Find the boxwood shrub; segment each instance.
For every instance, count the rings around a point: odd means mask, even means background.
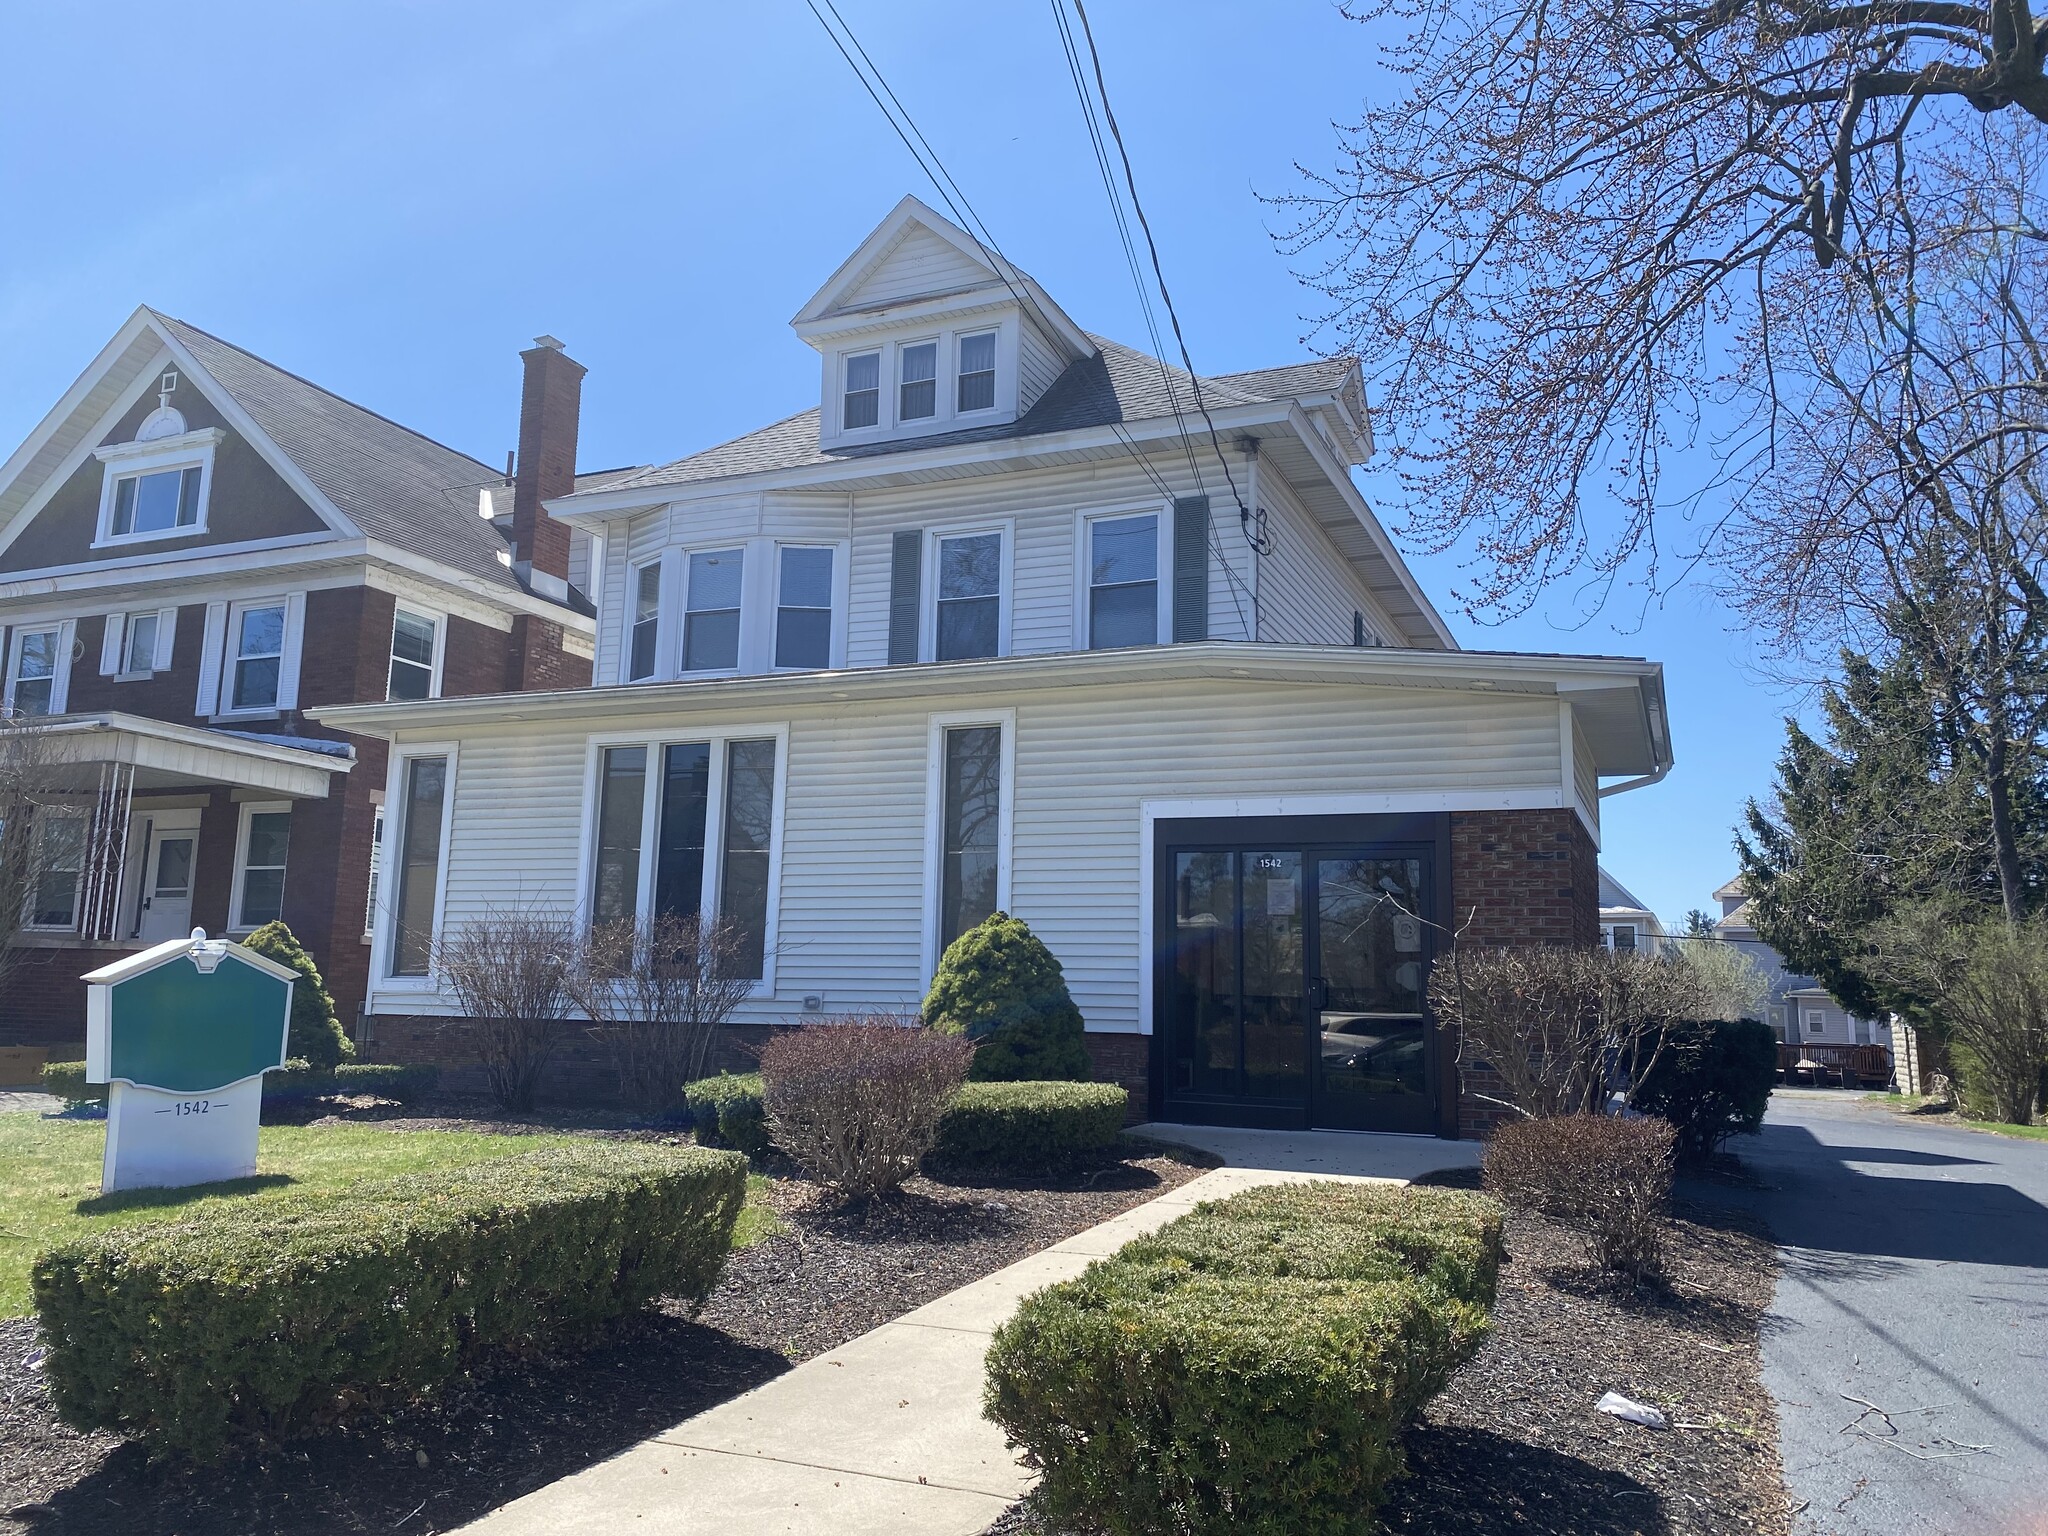
[[[1113,1147],[1121,1137],[1129,1094],[1121,1085],[1062,1081],[1028,1081],[1020,1082],[968,1082],[942,1115],[931,1159],[936,1163],[1026,1169],[1056,1167]]]
[[[498,1354],[584,1342],[613,1320],[663,1295],[701,1301],[717,1280],[745,1194],[746,1163],[733,1153],[604,1142],[517,1155],[458,1169],[363,1183],[340,1195],[290,1196],[215,1207],[183,1221],[101,1231],[42,1253],[32,1262],[31,1289],[49,1354],[44,1368],[58,1414],[73,1427],[117,1430],[159,1450],[206,1462],[243,1439],[281,1439],[315,1430],[346,1412],[419,1395]]]
[[[1671,1122],[1676,1131],[1678,1156],[1690,1162],[1708,1158],[1730,1137],[1759,1131],[1777,1075],[1777,1033],[1768,1025],[1753,1019],[1730,1021],[1674,1021],[1669,1027],[1664,1046],[1632,1098],[1636,1108]]]
[[[301,1060],[264,1075],[263,1098],[265,1103],[291,1102],[323,1097],[368,1094],[408,1103],[431,1092],[438,1082],[438,1068],[431,1065],[344,1063],[329,1069],[316,1068]],[[74,1105],[106,1102],[109,1085],[86,1082],[84,1062],[47,1063],[42,1070],[42,1090]]]
[[[1040,1494],[1051,1522],[1089,1522],[1114,1536],[1162,1536],[1225,1530],[1267,1536],[1362,1536],[1378,1530],[1374,1512],[1383,1486],[1401,1470],[1400,1432],[1484,1338],[1501,1254],[1500,1207],[1482,1195],[1378,1185],[1319,1183],[1265,1188],[1202,1207],[1068,1281],[1032,1295],[996,1334],[989,1352],[985,1410],[1043,1474]]]
[[[758,1072],[743,1074],[724,1073],[689,1084],[684,1092],[697,1139],[704,1144],[734,1148],[752,1157],[763,1157],[772,1147],[766,1119],[763,1080]]]

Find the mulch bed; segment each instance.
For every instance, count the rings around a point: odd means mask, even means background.
[[[1573,1231],[1539,1216],[1511,1213],[1493,1333],[1405,1438],[1409,1473],[1390,1489],[1380,1514],[1388,1532],[1498,1536],[1778,1536],[1789,1529],[1772,1403],[1760,1380],[1759,1323],[1771,1297],[1777,1262],[1768,1238],[1746,1218],[1715,1206],[1681,1203],[1668,1250],[1668,1284],[1641,1293],[1607,1282],[1588,1265],[1583,1242]],[[1596,1412],[1592,1405],[1608,1389],[1661,1408],[1675,1428],[1659,1433]],[[986,1536],[1056,1536],[1025,1501],[990,1529]],[[1470,1172],[1427,1182],[1477,1182]]]
[[[721,1283],[694,1321],[677,1308],[630,1319],[607,1345],[574,1359],[530,1358],[447,1388],[432,1402],[200,1472],[149,1460],[141,1448],[107,1433],[82,1435],[54,1423],[40,1374],[23,1367],[34,1345],[31,1319],[0,1321],[0,1530],[59,1536],[120,1530],[129,1536],[281,1536],[318,1532],[426,1533],[450,1530],[513,1498],[582,1469],[903,1313],[1193,1178],[1209,1164],[1199,1156],[1132,1142],[1123,1154],[1052,1180],[963,1175],[910,1181],[899,1199],[860,1214],[825,1208],[811,1185],[777,1178],[768,1197],[785,1229],[730,1260]],[[422,1106],[385,1118],[395,1127],[581,1130],[610,1135],[660,1135],[596,1117],[551,1115],[494,1125]]]

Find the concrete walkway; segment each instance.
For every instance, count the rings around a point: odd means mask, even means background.
[[[594,1536],[628,1531],[663,1536],[973,1536],[990,1525],[1033,1481],[981,1413],[983,1358],[991,1334],[1029,1293],[1069,1277],[1200,1203],[1260,1185],[1318,1179],[1410,1178],[1428,1169],[1470,1165],[1478,1155],[1472,1144],[1336,1133],[1246,1132],[1149,1125],[1141,1133],[1212,1150],[1230,1163],[1072,1238],[942,1297],[598,1465],[516,1500],[465,1528],[473,1536]]]
[[[1904,1536],[2045,1531],[2048,1508],[2048,1144],[1920,1123],[1844,1094],[1775,1093],[1761,1136],[1733,1144],[1765,1188],[1738,1192],[1715,1186],[1699,1191],[1705,1199],[1737,1199],[1766,1217],[1780,1246],[1782,1269],[1764,1332],[1764,1382],[1777,1401],[1783,1462],[1801,1536]]]

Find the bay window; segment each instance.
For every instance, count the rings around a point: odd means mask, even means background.
[[[627,646],[626,681],[632,682],[654,678],[658,663],[659,626],[661,589],[661,563],[656,559],[633,567],[631,573],[632,606]]]
[[[738,666],[744,565],[744,550],[738,548],[693,554],[689,558],[683,641],[683,671],[733,670]]]
[[[779,668],[823,669],[830,666],[833,612],[834,550],[829,547],[784,546],[779,550],[778,599],[774,645],[774,665]]]

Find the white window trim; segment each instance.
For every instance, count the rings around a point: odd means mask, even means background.
[[[933,713],[928,718],[924,867],[921,927],[921,994],[928,991],[939,960],[940,897],[939,888],[942,859],[944,768],[944,737],[949,729],[995,725],[1002,730],[1001,781],[999,788],[997,910],[1011,912],[1016,784],[1016,713],[1014,709],[987,709]]]
[[[664,568],[669,560],[668,551],[660,554],[627,562],[617,674],[620,685],[665,681],[664,663],[669,651],[667,631],[670,627],[672,573]],[[638,591],[642,572],[650,567],[658,570],[652,669],[645,677],[632,676],[634,632],[637,626]]]
[[[936,660],[937,616],[939,597],[939,541],[978,534],[995,533],[1000,534],[997,658],[1012,654],[1012,598],[1014,587],[1015,519],[996,519],[926,527],[920,585],[919,658],[927,662]]]
[[[271,719],[297,709],[300,659],[302,654],[305,594],[296,592],[235,600],[227,605],[215,672],[216,682],[211,719]],[[285,609],[276,700],[274,705],[239,709],[233,707],[237,635],[242,615],[251,610],[281,606]]]
[[[90,818],[88,808],[71,805],[53,805],[44,808],[34,824],[33,832],[38,841],[43,836],[42,827],[54,820],[79,821],[82,825],[80,864],[74,885],[72,921],[67,924],[43,924],[30,921],[38,893],[33,887],[24,893],[24,907],[21,913],[21,931],[29,933],[52,934],[73,934],[78,932],[83,915],[85,881],[90,852]],[[42,855],[39,847],[34,862],[39,870],[42,865]]]
[[[786,549],[827,549],[833,553],[830,624],[826,671],[845,668],[850,588],[850,548],[845,541],[793,539],[775,539],[768,547],[769,558],[762,562],[769,567],[768,617],[763,671],[781,674],[811,672],[819,669],[778,666],[774,661],[779,637],[782,554]]]
[[[219,428],[205,428],[172,437],[100,447],[93,453],[105,466],[93,550],[196,536],[208,532],[211,487],[215,450],[225,435]],[[116,484],[121,479],[167,470],[193,467],[201,469],[196,522],[190,525],[161,530],[117,534],[112,531]]]
[[[652,910],[657,860],[652,856],[658,832],[659,805],[658,776],[663,749],[674,744],[706,744],[710,748],[706,814],[706,851],[699,911],[717,914],[722,893],[727,746],[734,741],[775,740],[776,772],[770,838],[763,974],[748,993],[755,1000],[775,997],[787,791],[789,727],[787,721],[754,725],[722,725],[712,730],[602,733],[588,739],[578,859],[578,883],[574,908],[576,930],[587,933],[592,922],[591,895],[595,878],[603,754],[610,747],[645,747],[647,752],[635,913],[643,915]]]
[[[362,938],[365,944],[374,944],[377,902],[382,893],[384,828],[386,813],[383,792],[373,792],[372,809],[372,838],[366,880],[366,907]]]
[[[1094,522],[1148,515],[1156,517],[1157,620],[1155,644],[1170,643],[1173,631],[1172,596],[1173,549],[1170,502],[1148,501],[1107,507],[1082,509],[1077,515],[1075,536],[1074,647],[1078,651],[1091,649],[1090,617],[1091,571],[1090,550],[1091,528]]]
[[[883,418],[892,429],[910,427],[918,432],[929,431],[934,425],[951,419],[953,414],[947,392],[954,376],[945,354],[954,341],[951,333],[936,331],[903,338],[894,342],[891,351],[891,409]],[[933,410],[928,416],[906,417],[902,415],[902,389],[907,381],[904,377],[903,358],[908,349],[926,345],[933,346]]]
[[[835,436],[858,438],[883,435],[893,429],[894,421],[889,347],[881,341],[840,349],[832,355],[833,401],[831,413]],[[850,427],[845,424],[847,365],[853,358],[875,355],[877,363],[877,420],[873,426]]]
[[[384,808],[385,832],[380,854],[379,907],[373,918],[370,985],[373,992],[426,992],[439,990],[441,981],[431,960],[425,975],[393,975],[390,958],[395,937],[396,905],[388,898],[398,869],[397,856],[407,807],[405,785],[409,763],[418,758],[446,758],[446,767],[431,931],[437,942],[444,929],[457,788],[458,744],[452,741],[408,743],[392,749],[387,772]]]
[[[48,715],[55,716],[65,714],[68,708],[68,690],[75,639],[75,621],[66,619],[53,624],[16,624],[9,637],[4,698],[0,705],[9,715],[13,713],[24,639],[28,635],[54,632],[58,635]]]
[[[252,817],[258,814],[290,814],[294,802],[285,801],[250,801],[239,804],[237,835],[230,893],[230,918],[228,930],[231,934],[244,935],[254,931],[260,924],[245,921],[242,905]],[[289,880],[291,849],[288,835],[285,879]],[[279,913],[282,918],[282,896]]]
[[[978,421],[995,417],[1002,408],[1003,394],[1004,325],[962,328],[948,333],[947,341],[951,354],[950,368],[945,370],[950,376],[951,418],[957,420]],[[962,344],[965,340],[984,335],[993,336],[995,344],[994,365],[992,371],[992,397],[990,406],[965,410],[959,408],[960,360]]]
[[[394,604],[392,631],[386,647],[386,699],[390,699],[390,682],[391,668],[397,660],[395,655],[396,629],[398,617],[402,614],[433,623],[434,639],[431,657],[428,699],[438,700],[443,696],[444,665],[449,619],[447,614],[418,604],[400,601]]]
[[[752,540],[741,538],[730,541],[711,541],[699,547],[674,549],[677,593],[671,665],[673,678],[690,680],[739,676],[747,671],[751,589],[759,556],[759,546]],[[734,664],[730,667],[690,669],[685,666],[689,616],[689,572],[692,559],[698,555],[712,556],[738,553],[742,564]]]

